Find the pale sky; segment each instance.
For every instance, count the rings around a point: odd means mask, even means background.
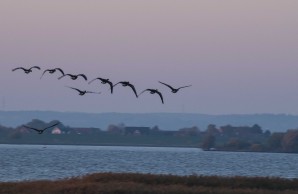
[[[278,113],[298,114],[298,0],[292,0],[182,0],[60,0],[28,0],[24,1],[10,0],[0,0],[0,110],[24,110],[94,112],[182,112],[214,114]],[[60,67],[67,73],[84,73],[91,79],[98,77],[108,78],[115,83],[119,81],[129,81],[134,84],[138,92],[148,88],[158,89],[164,96],[165,104],[162,104],[158,96],[144,93],[137,100],[130,89],[118,85],[112,96],[107,90],[107,86],[97,82],[89,85],[82,80],[57,79],[58,75],[46,75],[40,80],[42,71],[26,75],[20,71],[11,72],[14,67],[22,66],[27,67],[38,65],[43,69]],[[74,91],[64,86],[70,86],[95,91],[102,91],[100,95],[91,94],[81,97]],[[192,87],[183,89],[176,94],[172,94],[166,87],[157,82],[165,82],[177,87],[192,84]]]

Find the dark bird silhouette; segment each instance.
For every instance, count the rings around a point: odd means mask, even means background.
[[[84,95],[87,93],[101,94],[99,93],[101,92],[94,92],[90,91],[82,90],[72,87],[65,86],[69,88],[70,88],[79,92],[79,95],[83,96]]]
[[[55,124],[42,129],[39,129],[31,127],[24,125],[23,126],[29,129],[30,129],[34,130],[38,132],[38,134],[42,134],[45,130],[55,126],[61,123],[59,122]]]
[[[190,87],[192,85],[183,86],[178,88],[174,88],[171,86],[165,83],[159,81],[159,83],[160,83],[170,88],[172,92],[172,93],[176,93],[182,88]]]
[[[90,81],[89,84],[96,80],[100,80],[102,84],[109,84],[110,86],[111,93],[113,93],[113,84],[110,80],[109,82],[109,79],[106,79],[98,77],[99,78],[96,78]]]
[[[151,92],[149,93],[152,94],[158,94],[160,97],[163,104],[164,104],[164,102],[162,94],[156,89],[145,89],[145,90],[141,92],[138,96],[139,96],[143,93],[147,91]]]
[[[112,86],[114,87],[118,84],[122,84],[123,87],[129,86],[133,91],[137,98],[138,96],[136,90],[134,86],[134,84],[133,86],[130,82],[126,81],[121,81]]]
[[[68,76],[73,80],[75,80],[79,77],[81,77],[87,81],[87,79],[86,75],[82,74],[75,75],[71,74],[65,74],[58,78],[59,79],[60,79],[66,76]]]
[[[44,70],[44,71],[40,78],[41,79],[46,72],[49,72],[51,74],[56,73],[54,72],[58,71],[63,75],[61,76],[65,75],[63,70],[60,68],[55,68],[53,69],[48,69]]]
[[[15,71],[19,69],[23,70],[26,74],[28,74],[32,72],[32,68],[33,70],[34,68],[40,70],[41,68],[37,66],[33,66],[31,67],[28,69],[27,69],[23,67],[18,67],[11,70],[14,71]]]

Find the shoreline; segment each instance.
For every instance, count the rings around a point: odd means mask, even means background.
[[[266,151],[261,151],[241,150],[237,150],[221,149],[217,149],[211,150],[205,149],[198,147],[186,145],[185,146],[177,145],[162,145],[142,144],[116,144],[112,143],[92,144],[67,144],[69,143],[62,144],[46,143],[48,144],[30,143],[1,143],[0,141],[0,145],[33,145],[48,146],[52,145],[59,146],[113,146],[117,147],[116,146],[122,147],[120,146],[127,147],[158,147],[163,148],[161,147],[168,148],[191,148],[200,149],[201,151],[210,152],[234,152],[253,153],[268,153],[272,154],[276,153],[283,154],[298,154],[296,153],[290,152]]]
[[[49,146],[53,145],[58,146],[113,146],[133,147],[153,147],[176,148],[194,148],[198,149],[203,150],[202,148],[193,146],[185,146],[169,145],[165,146],[167,145],[158,146],[160,145],[142,144],[137,144],[139,145],[133,144],[66,144],[48,144],[30,143],[0,143],[0,145],[32,145]]]

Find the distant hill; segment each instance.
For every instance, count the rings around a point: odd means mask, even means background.
[[[294,115],[278,114],[249,114],[217,115],[213,115],[189,113],[89,113],[67,112],[37,111],[0,111],[0,124],[9,127],[15,127],[31,121],[33,119],[39,119],[48,122],[54,120],[58,120],[71,127],[96,127],[105,130],[109,124],[118,124],[123,123],[127,126],[141,126],[152,127],[156,125],[163,130],[177,130],[184,127],[198,126],[201,130],[205,130],[209,124],[214,124],[218,126],[221,126],[229,124],[235,126],[250,126],[254,124],[257,124],[261,126],[263,130],[270,130],[271,132],[278,131],[282,132],[288,129],[294,129],[298,128],[298,116]]]

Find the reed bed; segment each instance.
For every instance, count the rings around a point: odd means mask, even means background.
[[[46,180],[34,181],[12,182],[4,182],[0,183],[0,193],[3,194],[90,194],[172,194],[193,194],[197,193],[204,194],[298,194],[298,179],[286,179],[271,177],[230,177],[208,176],[199,176],[195,175],[187,176],[163,175],[144,174],[132,173],[97,173],[88,175],[60,180]]]

